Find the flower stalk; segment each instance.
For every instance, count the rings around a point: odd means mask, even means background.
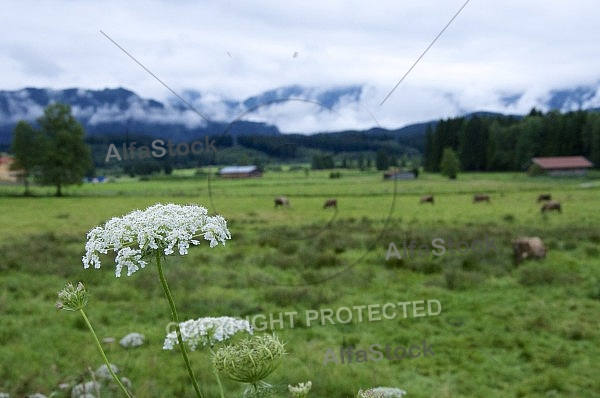
[[[106,365],[110,374],[115,381],[123,392],[127,398],[132,398],[126,388],[118,377],[114,372],[108,359],[92,326],[83,308],[82,307],[79,311],[94,338],[95,342]]]
[[[224,392],[223,388],[218,372],[214,366],[213,365],[212,369],[218,384],[220,392],[220,396],[221,398],[225,398],[224,396]],[[214,351],[213,354],[214,356]]]
[[[156,262],[160,280],[171,310],[172,319],[175,324],[177,337],[184,362],[192,382],[196,394],[198,398],[203,398],[200,388],[194,374],[182,337],[175,303],[167,283],[161,263],[160,251],[156,251]]]
[[[61,310],[79,312],[92,335],[99,351],[112,377],[124,393],[126,397],[131,398],[131,396],[121,381],[112,369],[111,365],[90,322],[84,310],[84,308],[88,302],[89,294],[82,282],[78,282],[77,287],[70,283],[66,284],[65,288],[58,292],[58,296],[59,300],[56,304],[56,308]]]

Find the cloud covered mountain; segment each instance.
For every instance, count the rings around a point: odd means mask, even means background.
[[[62,102],[71,105],[73,113],[90,135],[104,134],[139,133],[166,139],[177,136],[179,140],[191,139],[201,135],[219,135],[225,132],[232,135],[256,134],[273,135],[283,133],[314,133],[328,131],[359,130],[377,127],[378,123],[362,104],[372,100],[374,89],[363,85],[353,85],[321,88],[293,85],[266,91],[244,99],[238,100],[192,90],[184,90],[179,97],[173,95],[162,102],[152,99],[146,99],[124,88],[93,90],[74,88],[61,90],[29,88],[13,91],[0,91],[0,146],[10,144],[13,127],[20,120],[34,121],[43,114],[43,109],[52,102]],[[600,107],[600,84],[551,91],[535,100],[534,106],[545,111],[555,109],[562,111]],[[515,107],[527,97],[525,92],[498,95],[497,102],[503,109],[493,109],[497,112],[514,113]],[[457,107],[464,114],[480,110]],[[446,93],[447,102],[457,102],[456,97]]]

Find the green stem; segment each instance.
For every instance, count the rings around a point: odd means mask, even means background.
[[[173,322],[175,322],[176,332],[181,352],[195,391],[198,398],[203,398],[200,388],[194,375],[181,334],[178,317],[174,301],[167,283],[162,267],[160,257],[160,252],[156,250],[156,258],[158,271],[160,280],[170,306]]]
[[[124,385],[123,385],[121,381],[113,371],[110,363],[108,360],[96,334],[87,316],[82,308],[80,308],[79,311],[93,336],[97,346],[106,365],[110,374],[122,390],[126,397],[131,398],[131,396]]]
[[[220,394],[221,398],[224,398],[224,392],[223,388],[218,372],[214,366],[213,367],[212,366],[213,372],[217,380],[220,390]],[[210,351],[214,356],[214,352],[211,347]]]

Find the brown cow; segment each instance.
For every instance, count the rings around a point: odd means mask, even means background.
[[[290,205],[289,201],[285,196],[282,196],[275,198],[274,202],[275,204],[275,208],[277,208],[279,206],[285,206],[289,207]]]
[[[473,202],[474,203],[482,202],[485,201],[489,203],[490,203],[490,196],[488,195],[474,195]]]
[[[538,197],[537,201],[538,203],[542,201],[552,201],[551,194],[540,194]]]
[[[562,212],[560,202],[551,202],[553,201],[545,203],[542,207],[541,210],[542,214],[543,213],[547,211],[551,211],[556,210],[559,212]]]
[[[325,208],[334,207],[337,211],[337,199],[327,199],[323,207],[325,210]]]
[[[434,199],[433,195],[427,195],[420,198],[420,204],[425,203],[429,203],[434,204]]]
[[[544,245],[542,241],[539,237],[519,237],[512,241],[513,252],[514,258],[514,264],[518,266],[522,260],[529,259],[541,259],[545,258],[547,250]]]

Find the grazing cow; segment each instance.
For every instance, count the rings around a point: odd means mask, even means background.
[[[285,206],[289,207],[290,205],[289,201],[285,196],[282,196],[275,198],[274,202],[275,204],[275,208],[277,208],[279,206]]]
[[[518,266],[520,262],[526,259],[541,259],[545,258],[547,250],[544,245],[542,241],[539,237],[519,237],[513,241],[512,239],[512,243],[514,258],[514,264]]]
[[[325,210],[325,208],[334,207],[337,211],[337,199],[327,199],[323,207]]]
[[[551,194],[540,194],[538,197],[537,202],[540,203],[542,201],[552,201]]]
[[[562,212],[561,208],[561,204],[558,202],[551,202],[553,201],[545,203],[542,207],[541,210],[542,214],[543,213],[547,211],[551,211],[556,210],[559,212]]]
[[[474,203],[482,202],[484,201],[490,203],[490,196],[488,195],[474,195],[473,202]]]
[[[431,203],[433,206],[434,202],[434,198],[433,195],[427,195],[420,198],[420,204],[425,203]]]

